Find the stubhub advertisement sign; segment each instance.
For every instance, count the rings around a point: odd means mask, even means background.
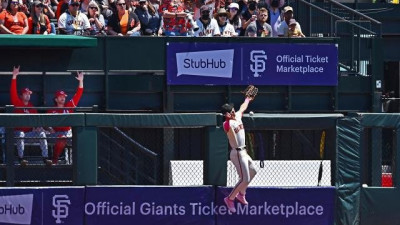
[[[169,42],[167,45],[167,81],[169,85],[200,85],[204,84],[223,85],[245,85],[249,84],[262,85],[313,85],[336,86],[338,82],[337,78],[338,74],[337,68],[338,64],[338,50],[335,44],[265,44],[255,43],[250,44],[238,43],[179,43]]]
[[[51,225],[55,224],[72,225],[83,225],[84,220],[83,219],[84,191],[85,191],[84,187],[67,187],[63,188],[4,188],[0,189],[0,225],[6,224],[9,225],[18,224],[41,225]]]

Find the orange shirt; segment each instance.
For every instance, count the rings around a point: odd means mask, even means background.
[[[125,10],[125,14],[121,17],[122,16],[119,16],[120,22],[121,34],[126,35],[128,30],[128,26],[129,14],[128,10]]]
[[[25,20],[27,20],[27,19],[26,15],[22,12],[17,12],[15,16],[11,15],[8,11],[5,10],[0,13],[0,20],[3,20],[4,22],[4,26],[9,30],[14,33],[18,34],[22,34],[24,27],[28,24],[25,24]]]
[[[29,29],[27,34],[41,34],[40,31],[40,24],[41,23],[37,22],[37,29],[36,33],[33,33],[33,18],[31,17],[29,17],[28,20]],[[46,15],[44,15],[44,18],[46,22],[45,21],[46,25],[45,23],[47,33],[50,34],[51,30],[51,28],[50,21]]]

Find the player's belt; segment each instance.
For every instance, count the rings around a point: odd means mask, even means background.
[[[237,151],[246,150],[246,146],[244,146],[236,148]]]

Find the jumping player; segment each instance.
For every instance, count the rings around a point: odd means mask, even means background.
[[[248,203],[245,197],[247,188],[249,184],[256,174],[257,173],[253,162],[250,156],[247,154],[245,142],[245,133],[243,124],[241,119],[245,110],[248,108],[249,102],[254,99],[250,97],[246,97],[245,101],[241,104],[239,111],[235,112],[235,109],[233,108],[233,104],[224,104],[221,109],[222,114],[225,116],[225,121],[223,124],[224,131],[226,132],[230,147],[231,147],[230,154],[230,158],[231,162],[235,165],[237,171],[240,178],[236,185],[228,196],[223,199],[228,208],[232,213],[236,212],[235,206],[234,204],[235,198],[242,204],[247,205]]]

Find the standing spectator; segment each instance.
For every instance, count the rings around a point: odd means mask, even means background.
[[[214,18],[210,18],[210,11],[211,9],[207,6],[205,5],[200,8],[201,16],[196,22],[199,28],[195,33],[194,36],[199,37],[205,37],[220,36],[220,29],[219,31],[218,23]]]
[[[305,37],[305,35],[298,29],[297,28],[297,23],[295,19],[291,19],[289,23],[288,36],[289,37]]]
[[[162,15],[163,19],[164,31],[166,36],[186,36],[188,35],[188,31],[186,19],[187,14],[185,12],[185,8],[183,2],[180,0],[163,0],[162,4],[160,8],[160,12]]]
[[[218,23],[219,30],[220,32],[220,36],[226,37],[230,37],[237,36],[237,35],[234,28],[231,24],[229,24],[227,20],[228,14],[224,8],[220,8],[215,16]]]
[[[235,29],[236,35],[234,36],[238,36],[240,34],[242,27],[242,22],[239,11],[239,5],[236,3],[232,3],[228,6],[229,12],[229,16],[228,23],[232,25],[233,25],[234,29]]]
[[[0,31],[1,33],[10,34],[25,34],[27,33],[29,29],[27,16],[22,12],[20,12],[19,4],[20,6],[20,4],[18,0],[9,0],[6,10],[5,10],[0,13]]]
[[[28,34],[41,34],[46,35],[50,33],[51,31],[51,27],[50,22],[48,18],[43,12],[43,5],[40,1],[36,0],[32,3],[31,15],[28,20],[29,28]]]
[[[58,21],[58,27],[61,35],[62,34],[69,34],[80,35],[89,34],[90,24],[88,19],[87,16],[79,11],[79,4],[80,6],[79,0],[69,0],[68,10],[61,15]]]
[[[267,7],[269,15],[268,18],[267,23],[271,25],[272,29],[272,36],[274,37],[278,37],[278,30],[277,32],[278,27],[282,20],[281,15],[281,8],[284,4],[284,0],[267,0]]]
[[[256,27],[257,35],[257,37],[272,37],[272,29],[270,25],[266,22],[268,17],[268,13],[267,9],[263,8],[261,8],[258,13],[258,19],[255,21],[249,24],[250,25],[246,28],[252,27]],[[249,36],[248,35],[246,32],[245,36]],[[246,31],[247,32],[247,28]]]
[[[48,113],[56,114],[60,113],[63,114],[67,113],[71,113],[74,111],[70,109],[64,109],[64,107],[77,107],[83,92],[83,84],[84,76],[83,72],[78,72],[76,78],[79,82],[78,89],[73,97],[70,101],[66,102],[67,95],[64,91],[60,90],[55,93],[54,99],[55,105],[58,109],[53,109],[48,111]],[[72,132],[71,127],[57,127],[51,128],[50,126],[50,136],[59,138],[56,142],[54,147],[53,158],[53,164],[57,164],[60,155],[67,143],[67,137],[69,140],[72,136]]]
[[[98,5],[95,1],[91,1],[88,6],[88,14],[87,12],[89,22],[91,27],[90,28],[90,35],[101,35],[105,32],[103,32],[105,24],[104,18],[102,14],[100,14],[100,9]]]
[[[290,19],[293,19],[293,8],[289,6],[285,6],[283,10],[283,20],[278,27],[277,32],[278,30],[278,36],[281,37],[286,37],[288,36],[289,26]],[[298,30],[301,32],[302,32],[300,24],[297,21],[296,29]]]
[[[240,36],[243,36],[245,31],[250,23],[256,21],[257,17],[257,2],[253,0],[250,0],[247,5],[247,9],[241,14],[242,18],[242,32]]]
[[[134,12],[130,12],[126,9],[126,5],[125,0],[117,0],[116,4],[117,6],[117,12],[112,15],[108,23],[108,34],[110,35],[127,36],[140,36],[140,32],[141,26],[139,19],[135,13]]]
[[[19,139],[16,140],[16,144],[18,152],[19,161],[22,166],[27,166],[28,161],[24,159],[24,150],[25,142],[24,137],[34,137],[39,138],[40,147],[42,152],[43,162],[47,165],[52,165],[52,161],[48,159],[48,147],[46,138],[46,134],[42,128],[38,128],[34,129],[31,127],[20,127],[15,129],[15,137]],[[12,104],[16,107],[34,107],[30,101],[30,97],[32,93],[29,88],[23,88],[20,93],[20,96],[18,96],[17,91],[17,76],[19,75],[19,71],[20,67],[18,66],[13,68],[13,74],[11,82],[10,93],[11,104]],[[37,109],[15,109],[14,113],[25,113],[29,114],[33,113],[37,113]]]
[[[160,36],[162,35],[161,22],[161,18],[159,14],[155,9],[153,5],[146,0],[141,0],[139,1],[139,5],[136,9],[135,12],[138,17],[140,21],[141,27],[141,33],[144,35],[156,35]]]

